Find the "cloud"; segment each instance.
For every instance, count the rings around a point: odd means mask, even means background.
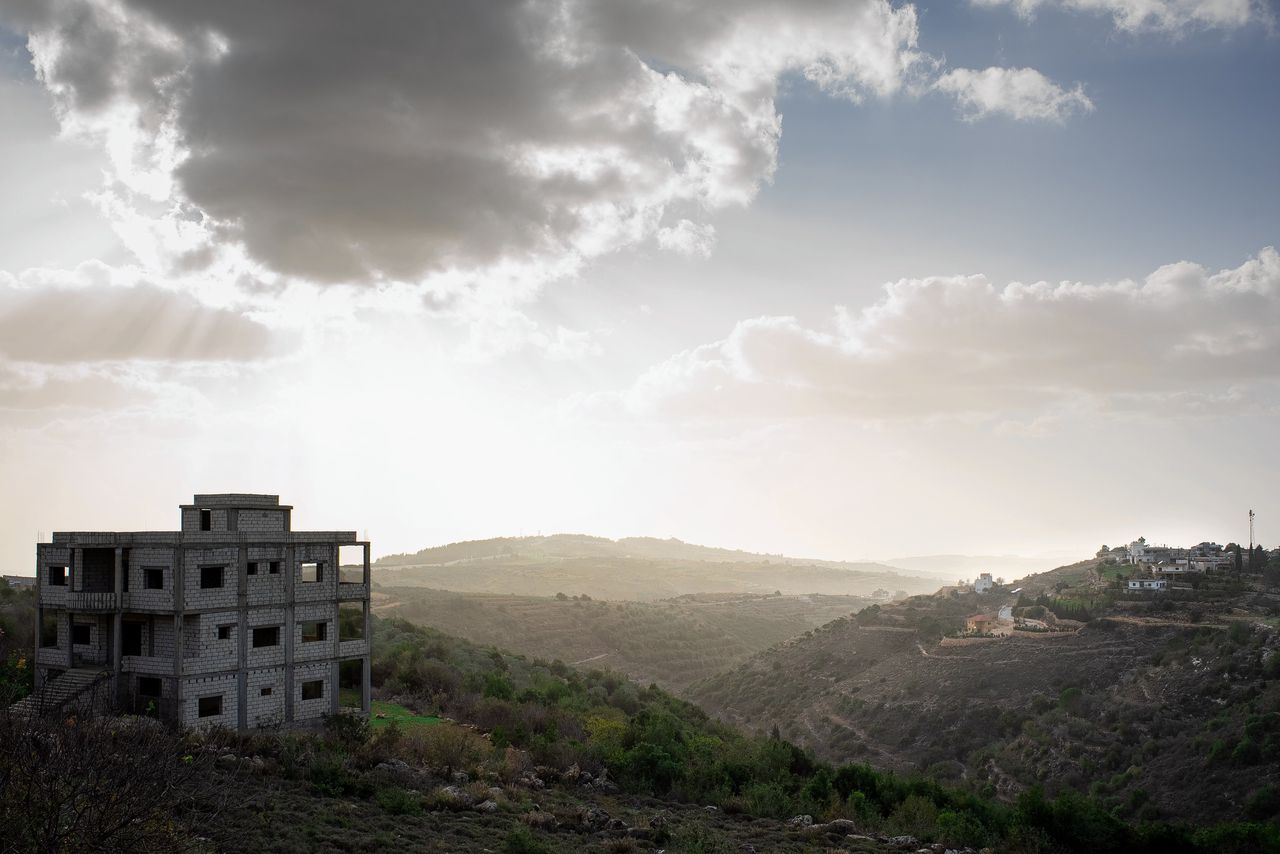
[[[89,263],[77,271],[31,271],[19,279],[0,272],[0,361],[60,364],[99,362],[244,362],[268,358],[284,351],[291,339],[234,310],[204,305],[191,295],[145,283],[123,284],[110,282],[113,270]]]
[[[1093,111],[1094,106],[1079,83],[1069,90],[1057,85],[1035,69],[990,67],[982,70],[956,69],[943,74],[934,84],[935,88],[956,98],[968,121],[1002,114],[1021,121],[1039,121],[1061,123],[1074,114]]]
[[[646,240],[695,254],[709,245],[708,212],[749,202],[775,169],[781,124],[774,104],[779,77],[798,72],[830,95],[851,100],[897,93],[930,63],[918,50],[916,10],[881,0],[709,0],[693,4],[667,0],[530,0],[520,3],[373,1],[356,4],[169,0],[0,0],[0,10],[27,33],[37,72],[53,97],[65,132],[101,139],[111,156],[113,173],[102,203],[129,233],[130,244],[169,240],[188,264],[210,256],[210,247],[239,252],[269,272],[325,283],[415,282],[497,267],[522,269],[525,279],[561,274],[582,261]]]
[[[886,284],[881,300],[855,313],[839,307],[830,330],[815,330],[790,317],[763,317],[741,321],[725,339],[685,351],[648,370],[624,393],[595,403],[619,403],[630,412],[695,417],[744,416],[758,417],[841,416],[870,419],[968,414],[1001,416],[1078,407],[1151,408],[1162,416],[1246,408],[1251,400],[1275,401],[1274,386],[1280,378],[1280,253],[1269,247],[1239,267],[1214,273],[1187,261],[1163,266],[1142,280],[1091,285],[1074,282],[997,285],[980,275],[904,279]]]
[[[1074,11],[1099,13],[1109,15],[1118,29],[1131,32],[1153,30],[1173,33],[1194,28],[1237,29],[1256,21],[1269,19],[1269,15],[1253,0],[970,0],[977,6],[1011,6],[1023,17],[1031,17],[1042,7],[1058,7]]]

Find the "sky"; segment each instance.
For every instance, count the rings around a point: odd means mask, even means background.
[[[367,531],[377,555],[480,537],[560,532],[664,538],[838,560],[935,553],[1016,554],[1071,559],[1138,536],[1171,542],[1243,540],[1251,507],[1262,543],[1280,538],[1280,159],[1280,40],[1275,3],[1242,0],[789,0],[440,2],[431,4],[133,0],[0,0],[0,568],[29,574],[36,540],[54,530],[164,530],[177,526],[176,506],[197,492],[271,492],[295,506],[295,527]]]

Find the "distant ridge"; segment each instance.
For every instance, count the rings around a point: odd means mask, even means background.
[[[938,554],[889,558],[880,562],[906,572],[954,579],[960,576],[971,576],[979,572],[987,572],[1012,578],[1052,570],[1062,562],[1054,558],[1039,558],[1016,555],[984,555]]]
[[[544,536],[504,537],[458,542],[423,549],[411,554],[404,553],[384,556],[375,562],[378,567],[450,565],[457,562],[516,557],[535,560],[578,559],[594,557],[739,563],[765,563],[847,569],[859,571],[875,570],[892,573],[915,574],[911,571],[873,561],[830,561],[691,544],[675,538],[629,537],[614,540],[604,537],[580,534],[555,534]]]
[[[558,534],[547,536],[497,538],[456,543],[424,549],[414,553],[384,556],[374,564],[376,580],[382,585],[427,587],[462,592],[545,596],[582,594],[612,600],[649,601],[695,593],[818,594],[884,598],[936,590],[939,582],[879,563],[824,561],[695,545],[674,539],[633,537],[616,540],[588,535]]]

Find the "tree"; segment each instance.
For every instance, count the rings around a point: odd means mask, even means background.
[[[22,716],[0,711],[0,817],[5,851],[73,852],[86,851],[178,851],[190,847],[186,831],[173,816],[189,805],[205,809],[229,791],[226,778],[215,780],[206,753],[186,753],[179,739],[157,722],[146,718],[122,718],[67,715]]]

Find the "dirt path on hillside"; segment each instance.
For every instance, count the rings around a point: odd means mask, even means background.
[[[927,651],[922,644],[918,643],[916,645],[922,656],[928,658],[941,661],[952,660],[962,660],[971,661],[976,659],[972,656],[954,654],[942,655],[934,655]]]
[[[822,715],[835,724],[854,733],[861,743],[892,766],[900,765],[901,759],[885,750],[872,740],[863,729],[847,719],[828,709]],[[821,743],[821,738],[806,716],[805,721],[806,727],[810,732],[816,743]]]
[[[602,659],[610,655],[610,653],[605,653],[594,656],[578,661],[572,663],[572,666],[575,666]]]

